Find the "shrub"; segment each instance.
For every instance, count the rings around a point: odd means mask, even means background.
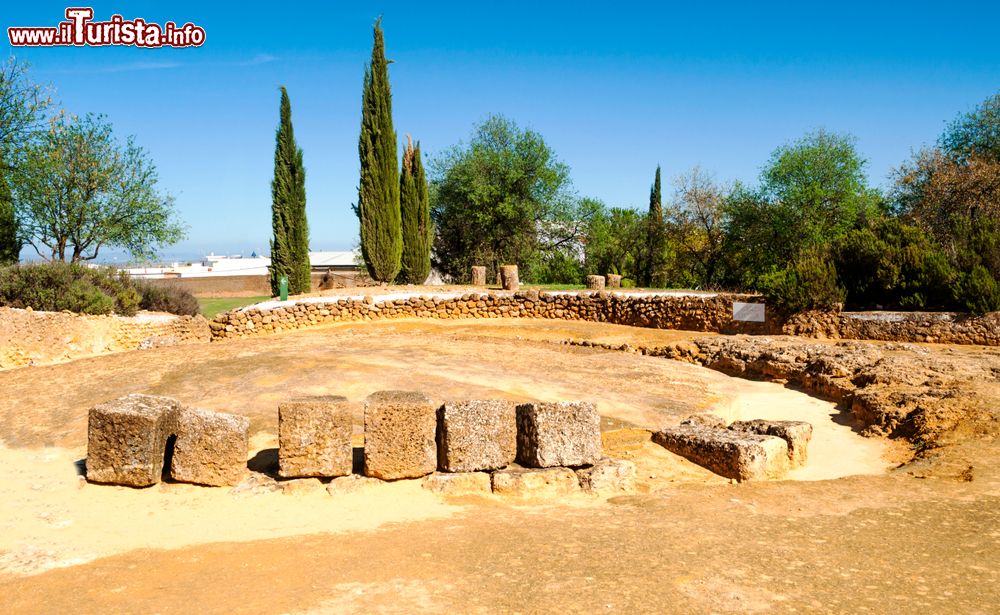
[[[158,286],[145,282],[132,280],[126,272],[106,267],[88,267],[75,263],[54,262],[17,265],[0,268],[0,306],[27,308],[44,311],[69,311],[85,314],[113,314],[132,316],[141,308],[145,309],[192,315],[198,313],[198,303],[187,291],[175,287]]]
[[[915,309],[946,306],[951,300],[951,285],[957,273],[941,249],[931,237],[920,229],[903,223],[896,219],[882,219],[867,227],[853,230],[835,244],[833,251],[836,271],[846,290],[846,303],[853,308],[896,307]]]
[[[988,312],[1000,310],[1000,285],[987,269],[981,265],[975,265],[969,273],[962,276],[954,286],[955,299],[962,307],[975,314],[982,314]]]
[[[135,280],[135,286],[141,295],[140,308],[144,310],[166,312],[174,314],[195,316],[200,313],[200,306],[196,298],[186,289],[176,284],[166,283],[156,283],[145,280]]]
[[[759,289],[768,301],[780,309],[795,312],[811,309],[831,309],[843,303],[846,293],[844,289],[838,282],[836,270],[831,260],[817,253],[807,253],[785,268],[762,276],[758,282]]]

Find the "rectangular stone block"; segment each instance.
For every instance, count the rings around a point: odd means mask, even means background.
[[[178,401],[167,397],[133,394],[100,404],[90,409],[88,413],[88,446],[86,466],[87,480],[94,482],[143,487],[158,483],[161,479],[167,442],[174,429],[177,412],[182,408]]]
[[[281,403],[278,408],[279,466],[279,475],[286,478],[303,477],[336,477],[352,474],[353,450],[351,442],[353,427],[351,407],[346,398],[339,396],[323,396],[298,399]]]
[[[550,498],[564,496],[579,492],[580,486],[578,479],[574,471],[568,468],[560,467],[534,469],[526,468],[512,467],[500,471],[494,472],[492,476],[492,489],[494,494],[503,496],[523,498]]]
[[[677,427],[667,428],[653,433],[652,440],[666,449],[710,470],[722,476],[740,481],[780,478],[788,471],[788,451],[786,441],[776,437],[694,425],[683,425]]]
[[[430,399],[421,393],[409,391],[380,391],[369,396],[365,403],[365,428],[364,471],[367,476],[388,480],[422,477],[435,471],[437,464],[436,438],[437,408]]]
[[[517,449],[516,407],[512,402],[501,400],[471,400],[454,403],[447,403],[438,409],[437,441],[438,469],[447,472],[472,472],[504,468],[515,460]]]
[[[491,475],[485,472],[469,472],[447,473],[436,472],[423,479],[423,488],[435,493],[452,496],[475,495],[487,495],[492,492],[491,481]]]
[[[788,459],[791,467],[800,467],[806,464],[808,456],[808,445],[811,440],[813,429],[811,423],[800,421],[774,421],[758,419],[747,421],[737,421],[729,426],[731,430],[778,437],[786,441],[788,449]]]
[[[575,470],[581,487],[586,492],[601,495],[611,495],[623,493],[631,493],[635,491],[636,466],[632,461],[608,458],[603,458],[593,465]]]
[[[486,286],[486,266],[473,266],[471,269],[472,273],[471,275],[472,279],[471,284],[474,286]]]
[[[247,470],[247,464],[249,421],[246,417],[194,408],[183,408],[177,415],[176,438],[171,466],[171,477],[178,481],[213,486],[235,485],[243,478]]]
[[[587,402],[559,402],[555,403],[530,403],[517,406],[517,424],[518,440],[517,461],[521,466],[539,468],[561,466],[581,466],[596,463],[602,456],[600,429],[600,418],[593,403]]]

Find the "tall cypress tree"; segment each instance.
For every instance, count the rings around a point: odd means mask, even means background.
[[[305,175],[302,150],[296,146],[292,124],[290,101],[285,87],[281,87],[280,122],[277,130],[274,161],[274,177],[272,181],[272,218],[273,238],[271,244],[271,293],[276,296],[279,292],[279,281],[282,275],[287,276],[289,283],[289,292],[293,295],[310,291],[310,266],[308,254],[308,227],[305,211]]]
[[[642,283],[646,286],[662,286],[664,282],[662,269],[665,244],[665,233],[663,215],[661,191],[661,169],[659,164],[656,169],[654,182],[650,191],[650,199],[647,220],[647,255],[645,271]]]
[[[399,171],[397,165],[396,134],[393,127],[391,108],[391,94],[384,48],[384,40],[379,17],[374,26],[374,41],[370,65],[365,68],[361,128],[359,143],[360,172],[359,195],[356,210],[360,223],[360,241],[362,253],[369,273],[373,280],[381,282],[392,282],[400,271],[402,248]]]
[[[408,135],[407,145],[403,155],[402,171],[400,177],[400,194],[403,247],[401,263],[402,282],[413,284],[421,284],[425,282],[430,272],[430,260],[433,231],[429,208],[429,192],[421,157],[419,143],[414,147],[412,140]]]
[[[18,231],[18,226],[10,187],[6,178],[6,168],[2,160],[0,160],[0,266],[18,263],[21,244]]]

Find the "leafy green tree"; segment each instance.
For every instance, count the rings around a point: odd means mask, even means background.
[[[400,198],[403,245],[401,275],[404,283],[423,284],[429,275],[431,266],[431,251],[434,235],[433,225],[430,219],[429,192],[421,155],[419,143],[415,147],[410,137],[403,155],[402,170],[400,177]]]
[[[52,119],[49,129],[27,147],[24,163],[13,189],[24,238],[42,258],[75,262],[95,259],[104,247],[126,248],[136,259],[154,256],[157,247],[174,243],[184,237],[184,229],[175,216],[172,197],[159,191],[156,168],[146,152],[130,136],[123,144],[116,139],[111,126],[102,115],[86,115],[81,118],[62,115]]]
[[[432,165],[432,216],[437,229],[434,252],[437,269],[457,280],[469,280],[472,265],[485,265],[489,275],[495,276],[501,264],[516,264],[522,267],[522,280],[533,280],[532,265],[543,260],[539,256],[579,242],[587,221],[571,191],[568,166],[558,161],[539,133],[521,128],[503,116],[493,115],[477,126],[469,143],[456,145],[436,159]]]
[[[374,41],[370,63],[365,69],[362,108],[361,131],[359,141],[360,175],[358,202],[355,209],[360,221],[360,245],[369,275],[377,282],[392,282],[400,271],[402,248],[399,172],[398,168],[396,135],[393,125],[391,105],[391,91],[388,76],[388,63],[385,57],[384,40],[380,17],[374,25]]]
[[[959,117],[950,124],[939,140],[941,148],[949,158],[963,163],[975,155],[988,160],[1000,162],[1000,91],[985,100],[972,111]]]
[[[725,267],[725,223],[724,210],[727,194],[711,177],[697,167],[675,179],[675,195],[666,214],[667,243],[677,246],[676,268],[681,278],[675,282],[689,280],[690,284],[702,288],[711,288],[716,286],[721,278]]]
[[[288,289],[291,294],[299,294],[311,291],[311,269],[308,251],[308,223],[306,217],[305,173],[302,150],[296,145],[292,123],[290,101],[285,87],[281,87],[279,127],[276,131],[274,162],[274,175],[271,186],[272,198],[272,228],[270,280],[272,295],[279,295],[279,281],[282,276],[287,276],[289,285]]]
[[[590,209],[585,234],[585,268],[588,273],[603,275],[610,273],[621,275],[631,285],[636,285],[646,250],[646,218],[636,210],[628,208],[608,208],[601,202],[589,199],[583,199],[582,206]]]
[[[25,151],[37,133],[46,109],[52,104],[49,89],[33,83],[27,76],[28,65],[11,55],[8,60],[0,66],[0,265],[18,262],[23,240],[11,188],[17,181],[17,174],[23,165]]]
[[[666,237],[663,212],[661,186],[661,169],[659,164],[656,169],[654,181],[650,191],[649,207],[646,220],[647,226],[646,254],[641,285],[650,286],[662,287],[665,282],[663,269],[664,265],[666,245],[665,246]]]
[[[734,277],[743,285],[752,286],[761,275],[784,268],[805,251],[822,249],[868,219],[881,213],[883,209],[880,194],[867,185],[864,170],[866,161],[857,154],[853,137],[818,131],[777,149],[761,174],[761,186],[754,191],[738,184],[727,200],[727,248],[737,264]]]
[[[21,239],[19,235],[19,226],[11,192],[7,179],[8,171],[0,160],[0,266],[17,263],[22,245]]]

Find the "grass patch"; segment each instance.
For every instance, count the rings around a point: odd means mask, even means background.
[[[230,310],[272,299],[267,296],[256,296],[254,297],[231,297],[209,298],[197,298],[199,303],[202,315],[209,319],[213,318],[220,313],[226,312]]]

